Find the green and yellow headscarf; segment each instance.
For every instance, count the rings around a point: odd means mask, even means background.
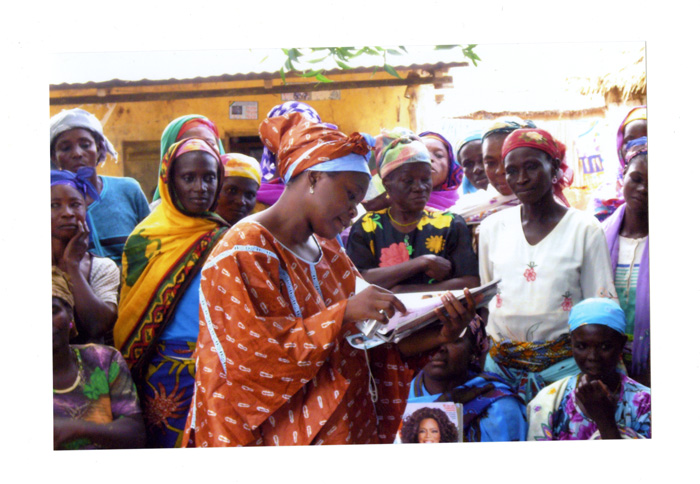
[[[180,136],[190,129],[196,126],[203,126],[212,131],[218,141],[219,153],[221,155],[225,153],[223,144],[220,139],[218,129],[214,123],[204,116],[193,114],[181,116],[170,122],[163,132],[161,137],[160,154],[161,161],[166,154],[169,148],[178,141],[180,141]],[[161,198],[159,187],[156,187],[153,197],[153,202]],[[159,174],[161,169],[159,164]]]
[[[204,151],[217,156],[218,176],[217,198],[222,186],[224,169],[216,152],[200,139],[186,139],[173,144],[162,159],[158,187],[162,196],[162,203],[156,207],[152,213],[137,226],[127,240],[122,258],[122,286],[119,305],[119,314],[114,330],[115,346],[120,349],[131,368],[140,361],[155,342],[167,323],[182,294],[198,271],[211,250],[228,228],[228,224],[217,214],[209,212],[196,216],[187,215],[179,209],[168,188],[173,164],[179,155],[194,150]]]

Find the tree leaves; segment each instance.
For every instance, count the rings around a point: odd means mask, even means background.
[[[477,61],[481,61],[480,57],[472,50],[478,45],[476,44],[468,44],[467,46],[457,45],[439,45],[435,46],[435,50],[448,50],[456,48],[459,48],[465,58],[469,58],[473,62],[474,66],[479,65]]]
[[[464,56],[469,58],[470,59],[471,59],[474,64],[474,66],[478,66],[477,61],[481,61],[480,57],[472,50],[478,45],[476,44],[469,44],[468,46],[464,47],[462,47],[462,52]]]
[[[321,70],[316,70],[314,71],[307,71],[300,74],[302,78],[314,77],[321,73]]]
[[[334,81],[325,76],[326,68],[311,68],[310,66],[320,66],[325,61],[331,61],[342,70],[351,70],[355,68],[352,64],[353,59],[363,55],[378,57],[383,57],[383,63],[375,64],[371,77],[381,68],[392,76],[402,80],[402,77],[387,59],[387,54],[394,56],[402,56],[410,53],[405,46],[392,47],[372,46],[363,46],[361,47],[314,47],[306,49],[296,48],[281,48],[286,58],[283,65],[279,70],[281,80],[286,86],[286,78],[290,73],[303,78],[314,78],[321,83],[330,83]],[[446,50],[458,48],[466,59],[470,59],[475,66],[481,60],[474,50],[477,44],[469,44],[465,45],[435,45],[434,50]],[[310,67],[304,67],[305,63]]]
[[[402,79],[402,78],[394,68],[388,64],[384,64],[384,70],[393,76],[396,77],[400,79]]]

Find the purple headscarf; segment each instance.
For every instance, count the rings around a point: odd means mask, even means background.
[[[419,137],[424,138],[432,138],[441,141],[446,147],[448,154],[449,167],[447,176],[445,182],[437,189],[441,191],[454,190],[461,185],[463,174],[463,170],[456,158],[450,142],[445,137],[440,134],[435,132],[426,131],[419,134]]]
[[[636,373],[646,370],[650,351],[650,321],[649,268],[649,239],[643,250],[638,275],[636,291],[634,332],[632,346],[632,370]],[[626,204],[622,204],[604,223],[603,227],[609,249],[613,271],[615,271],[619,258],[619,233],[625,215]]]
[[[618,157],[622,169],[625,167],[626,163],[622,153],[622,149],[624,138],[624,130],[626,125],[634,121],[647,119],[647,114],[646,105],[633,107],[624,118],[618,129],[616,137]]]
[[[623,170],[627,163],[622,153],[625,126],[630,123],[637,120],[647,120],[647,114],[646,106],[637,106],[629,111],[619,126],[616,136],[617,151],[620,167],[617,172],[615,184],[609,182],[602,185],[593,193],[591,203],[595,217],[602,222],[605,220],[624,202],[621,189],[623,178]],[[630,140],[627,145],[627,149],[633,144],[635,140]]]
[[[445,182],[438,188],[432,190],[427,206],[443,211],[454,205],[460,195],[458,188],[461,186],[463,175],[463,170],[456,158],[451,144],[445,137],[440,134],[435,132],[426,131],[419,134],[420,138],[432,138],[441,141],[447,149],[449,166],[447,176]]]

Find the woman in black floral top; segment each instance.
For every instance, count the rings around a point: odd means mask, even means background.
[[[430,156],[425,144],[409,130],[397,128],[390,132],[384,131],[376,139],[374,155],[391,204],[388,208],[366,214],[353,225],[347,245],[347,253],[368,282],[398,292],[459,289],[479,286],[478,262],[471,245],[471,234],[463,219],[448,212],[430,211],[424,209],[432,188]]]

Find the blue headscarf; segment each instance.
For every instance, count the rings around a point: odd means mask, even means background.
[[[461,149],[468,143],[474,141],[481,140],[483,136],[484,132],[483,130],[473,130],[464,138],[457,144],[455,151],[458,164],[459,162],[458,155]],[[468,178],[465,173],[462,183],[462,193],[464,194],[476,192],[477,188],[470,182]]]
[[[90,181],[90,180],[96,173],[95,167],[84,167],[79,168],[75,173],[65,170],[51,170],[51,186],[64,184],[72,186],[82,194],[84,198],[89,197],[96,201],[100,199],[100,195]]]
[[[96,171],[94,167],[80,167],[75,173],[65,170],[51,170],[50,174],[51,178],[51,186],[60,185],[68,185],[73,187],[85,198],[89,197],[96,201],[100,199],[100,195],[89,180],[95,175]],[[88,226],[91,247],[98,247],[94,238],[95,231],[89,214],[86,210],[86,222]]]
[[[472,141],[481,140],[484,134],[484,130],[473,130],[459,142],[456,147],[455,153],[458,155],[463,146]]]
[[[648,149],[647,136],[629,141],[626,146],[625,165],[629,165],[633,158],[640,155],[644,155],[648,154]]]
[[[605,298],[589,298],[580,302],[573,307],[569,316],[569,324],[571,332],[584,325],[594,324],[606,326],[625,336],[626,322],[625,315],[619,304],[611,299]]]
[[[370,147],[370,151],[364,155],[360,155],[355,153],[351,153],[347,155],[317,164],[306,170],[324,172],[341,172],[348,171],[364,173],[371,177],[372,175],[369,168],[368,163],[372,153],[372,149],[376,142],[374,137],[366,133],[360,133]],[[289,181],[293,169],[290,169],[283,180],[286,185]]]

